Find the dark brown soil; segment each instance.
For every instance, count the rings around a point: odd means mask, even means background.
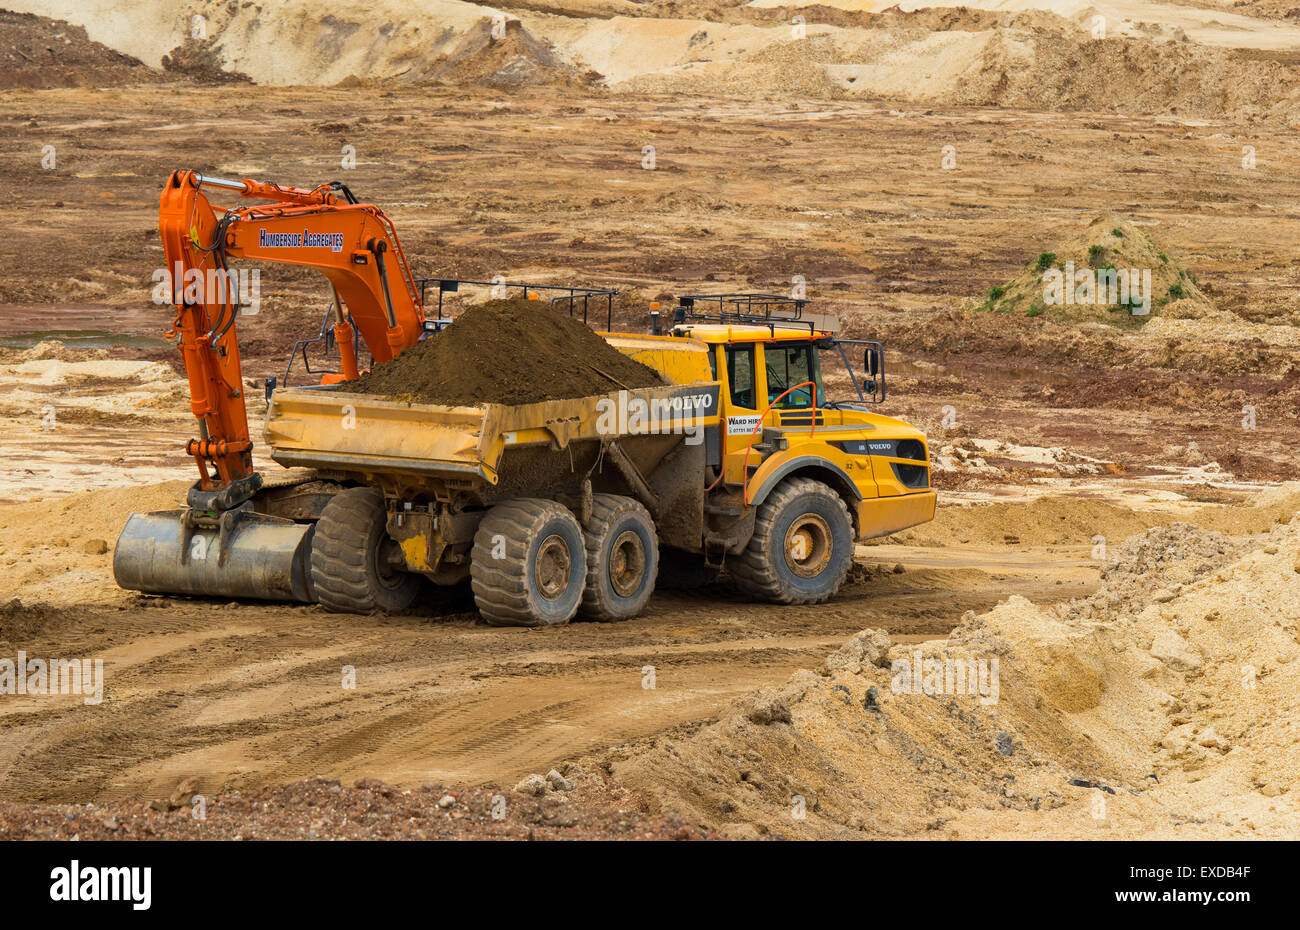
[[[0,10],[0,85],[0,89],[24,88],[39,89],[62,87],[103,87],[140,82],[156,82],[164,79],[160,73],[137,60],[89,39],[83,27],[37,15]]]
[[[581,321],[542,302],[518,299],[492,301],[469,308],[441,333],[429,337],[390,362],[377,364],[372,371],[347,384],[346,390],[415,402],[449,405],[520,404],[605,394],[624,388],[652,387],[664,383],[656,372],[619,352]]]
[[[174,48],[169,55],[162,56],[161,64],[164,71],[178,76],[190,78],[200,83],[211,84],[252,83],[252,79],[245,74],[226,70],[221,63],[220,48],[216,39],[202,40],[187,38],[183,44]]]

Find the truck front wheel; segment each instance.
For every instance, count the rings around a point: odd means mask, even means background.
[[[581,603],[587,568],[584,536],[576,518],[565,506],[545,499],[519,499],[492,506],[478,526],[471,553],[471,580],[476,604],[486,623],[498,626],[537,626],[565,624],[574,617]]]
[[[591,519],[583,526],[586,542],[587,574],[581,613],[585,617],[598,620],[617,621],[630,619],[642,611],[654,590],[659,560],[656,529],[647,509],[632,498],[608,494],[595,494],[592,498]]]
[[[836,594],[846,577],[853,555],[853,532],[848,510],[838,494],[821,482],[806,478],[793,478],[783,483],[757,508],[754,534],[741,556],[728,564],[731,574],[743,592],[755,598],[786,604],[807,604],[824,602]]]

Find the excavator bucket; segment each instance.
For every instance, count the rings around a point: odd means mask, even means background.
[[[189,509],[131,515],[118,540],[114,555],[114,577],[121,588],[149,593],[314,602],[309,569],[313,525],[246,511],[224,515],[219,525],[202,525]]]

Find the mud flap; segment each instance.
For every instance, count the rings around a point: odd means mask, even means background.
[[[188,509],[131,515],[118,540],[113,561],[115,580],[121,588],[149,593],[314,602],[309,570],[313,526],[249,511],[232,511],[222,515],[220,525],[208,526],[196,522]]]

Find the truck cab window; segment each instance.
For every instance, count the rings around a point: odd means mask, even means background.
[[[754,355],[754,344],[727,346],[727,367],[728,381],[732,406],[748,409],[757,409],[756,404]]]
[[[774,402],[783,392],[795,385],[810,381],[814,382],[815,388],[806,385],[792,391],[775,404],[779,408],[810,408],[815,398],[819,406],[825,402],[818,355],[812,343],[801,343],[782,345],[769,343],[765,348],[765,364],[767,375],[768,403]]]

